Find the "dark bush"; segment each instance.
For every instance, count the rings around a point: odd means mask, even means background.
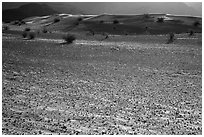
[[[161,18],[157,18],[157,22],[159,23],[163,23],[164,22],[164,18],[160,17]]]
[[[198,21],[196,21],[192,24],[196,27],[197,27],[202,24]]]
[[[23,38],[26,38],[27,36],[27,32],[25,31],[24,30],[22,34]]]
[[[47,33],[48,32],[46,28],[44,27],[42,31],[43,33]]]
[[[192,30],[190,30],[189,35],[189,36],[193,36],[194,35],[194,31]]]
[[[25,28],[25,31],[30,31],[32,29],[28,28]]]
[[[16,21],[16,24],[14,24],[20,26],[24,24],[25,24],[25,22],[21,20]]]
[[[98,22],[101,23],[101,24],[105,22],[102,20]]]
[[[29,39],[34,39],[35,37],[35,33],[34,32],[30,32],[29,35]]]
[[[25,21],[21,21],[21,24],[26,24]]]
[[[59,18],[55,18],[54,21],[54,23],[56,23],[60,21],[60,19]]]
[[[108,39],[109,38],[108,34],[104,34],[105,38],[103,39]]]
[[[9,30],[9,26],[3,26],[3,30],[6,30],[4,31]]]
[[[149,29],[150,28],[146,26],[145,29],[145,31],[148,31]]]
[[[93,30],[89,30],[89,31],[94,37],[95,33]]]
[[[81,21],[83,20],[83,19],[81,17],[76,20]]]
[[[66,43],[70,44],[71,43],[76,39],[75,35],[71,34],[66,34],[62,36],[64,37],[63,38],[66,42]]]
[[[75,26],[79,25],[79,22],[75,22],[74,25],[77,25]]]
[[[19,21],[16,21],[12,22],[12,25],[18,25],[19,23]]]
[[[169,38],[167,44],[171,43],[175,40],[174,36],[175,37],[174,33],[170,32],[172,33],[169,33]]]
[[[144,14],[144,18],[150,18],[150,15],[148,14]]]
[[[89,31],[85,34],[87,35],[91,36],[90,35],[94,36],[95,35],[94,31]]]
[[[119,21],[115,19],[114,21],[113,19],[113,24],[119,24]]]

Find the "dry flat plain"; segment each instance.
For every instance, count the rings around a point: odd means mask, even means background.
[[[91,36],[83,34],[77,34],[77,40],[71,44],[59,44],[64,41],[58,37],[59,34],[50,34],[50,37],[37,36],[34,40],[24,40],[20,34],[7,31],[2,34],[2,110],[2,130],[3,134],[75,134],[80,135],[107,134],[118,134],[123,135],[128,134],[135,135],[139,134],[146,135],[162,134],[179,135],[184,134],[188,135],[191,134],[202,135],[202,39],[200,34],[190,37],[186,34],[175,35],[176,39],[172,44],[165,44],[167,40],[167,35],[135,35],[129,36],[121,35],[109,36],[108,39],[101,41],[101,36]]]

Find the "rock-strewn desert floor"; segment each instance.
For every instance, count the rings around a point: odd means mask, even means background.
[[[77,39],[72,45],[60,44],[61,39],[36,38],[33,40],[24,40],[17,34],[4,33],[2,40],[2,128],[3,134],[81,134],[142,134],[163,134],[177,135],[184,134],[202,134],[202,56],[201,35],[197,34],[191,38],[186,35],[176,35],[176,40],[171,44],[165,44],[166,36],[153,35],[129,36],[115,36],[103,41],[97,39],[92,40],[88,38],[84,39]]]

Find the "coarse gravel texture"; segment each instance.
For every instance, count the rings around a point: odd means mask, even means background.
[[[202,51],[201,42],[196,39],[187,40],[183,39],[177,39],[173,44],[166,44],[162,42],[166,40],[156,41],[161,36],[147,36],[153,38],[149,40],[144,40],[146,36],[139,36],[132,41],[122,41],[118,36],[106,41],[88,40],[78,40],[74,43],[69,45],[60,44],[51,39],[43,40],[37,40],[41,38],[33,40],[24,40],[16,35],[12,35],[4,34],[2,40],[2,134],[14,135],[31,134],[38,134],[95,135],[111,134],[118,135],[161,135],[188,135],[193,134],[198,135],[202,135]]]

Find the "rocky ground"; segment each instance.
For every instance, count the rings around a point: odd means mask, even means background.
[[[122,41],[118,36],[106,41],[90,40],[76,40],[72,45],[61,45],[58,40],[38,38],[34,40],[24,40],[17,35],[11,34],[3,34],[2,45],[2,128],[3,134],[15,135],[20,134],[72,134],[90,135],[117,134],[124,135],[129,134],[156,135],[160,134],[177,135],[183,134],[188,135],[193,134],[202,135],[202,50],[201,43],[196,36],[192,39],[181,37],[171,44],[161,43],[160,36],[147,36],[153,38],[148,40],[144,40],[146,36],[139,36],[132,41]]]

